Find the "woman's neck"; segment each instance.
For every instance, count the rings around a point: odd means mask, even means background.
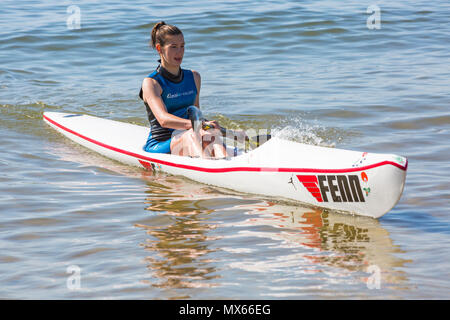
[[[181,70],[181,69],[179,66],[175,68],[169,69],[161,63],[160,66],[159,71],[162,76],[171,81],[177,83],[182,81],[183,76]]]
[[[181,67],[179,66],[174,66],[168,65],[163,62],[162,61],[161,65],[165,70],[169,72],[175,77],[179,76],[179,75],[181,71]]]

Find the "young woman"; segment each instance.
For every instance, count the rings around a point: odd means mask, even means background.
[[[160,65],[147,77],[143,81],[140,96],[146,107],[151,128],[147,142],[144,148],[147,152],[166,153],[195,157],[212,157],[221,158],[226,157],[226,150],[220,138],[220,125],[215,121],[210,121],[206,124],[213,128],[206,130],[200,129],[198,133],[194,132],[187,114],[187,108],[192,105],[200,108],[199,99],[201,80],[199,72],[180,68],[184,54],[185,41],[181,30],[175,26],[166,24],[163,20],[154,25],[151,34],[151,45],[158,53],[160,57]]]

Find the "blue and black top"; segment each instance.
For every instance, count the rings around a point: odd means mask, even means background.
[[[191,70],[181,69],[179,79],[175,79],[160,65],[155,71],[147,76],[154,79],[158,82],[162,89],[161,97],[169,113],[184,119],[188,119],[187,108],[195,103],[195,101],[197,94],[197,88],[195,82],[193,73]],[[148,104],[144,101],[146,108],[151,129],[146,145],[144,149],[150,152],[162,152],[160,151],[154,151],[159,148],[154,148],[158,143],[165,142],[170,145],[170,141],[167,143],[171,138],[172,133],[175,129],[164,128],[160,125]],[[143,99],[142,87],[139,94],[141,99]]]

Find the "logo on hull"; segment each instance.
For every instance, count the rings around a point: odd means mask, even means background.
[[[365,200],[358,175],[297,175],[297,178],[318,202],[329,202],[330,200],[334,202],[365,202]]]

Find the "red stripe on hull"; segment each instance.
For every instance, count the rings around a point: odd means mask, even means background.
[[[370,169],[385,165],[391,165],[406,171],[408,163],[404,166],[402,166],[394,162],[388,161],[384,161],[374,164],[357,168],[335,169],[296,168],[280,168],[258,167],[240,167],[218,168],[206,168],[181,164],[171,162],[148,157],[111,146],[85,136],[70,129],[43,115],[44,119],[61,129],[85,140],[92,143],[110,150],[133,157],[139,160],[139,159],[153,162],[173,167],[203,172],[214,173],[239,172],[296,172],[319,173],[345,173],[361,171]],[[308,183],[313,181],[304,181]]]

